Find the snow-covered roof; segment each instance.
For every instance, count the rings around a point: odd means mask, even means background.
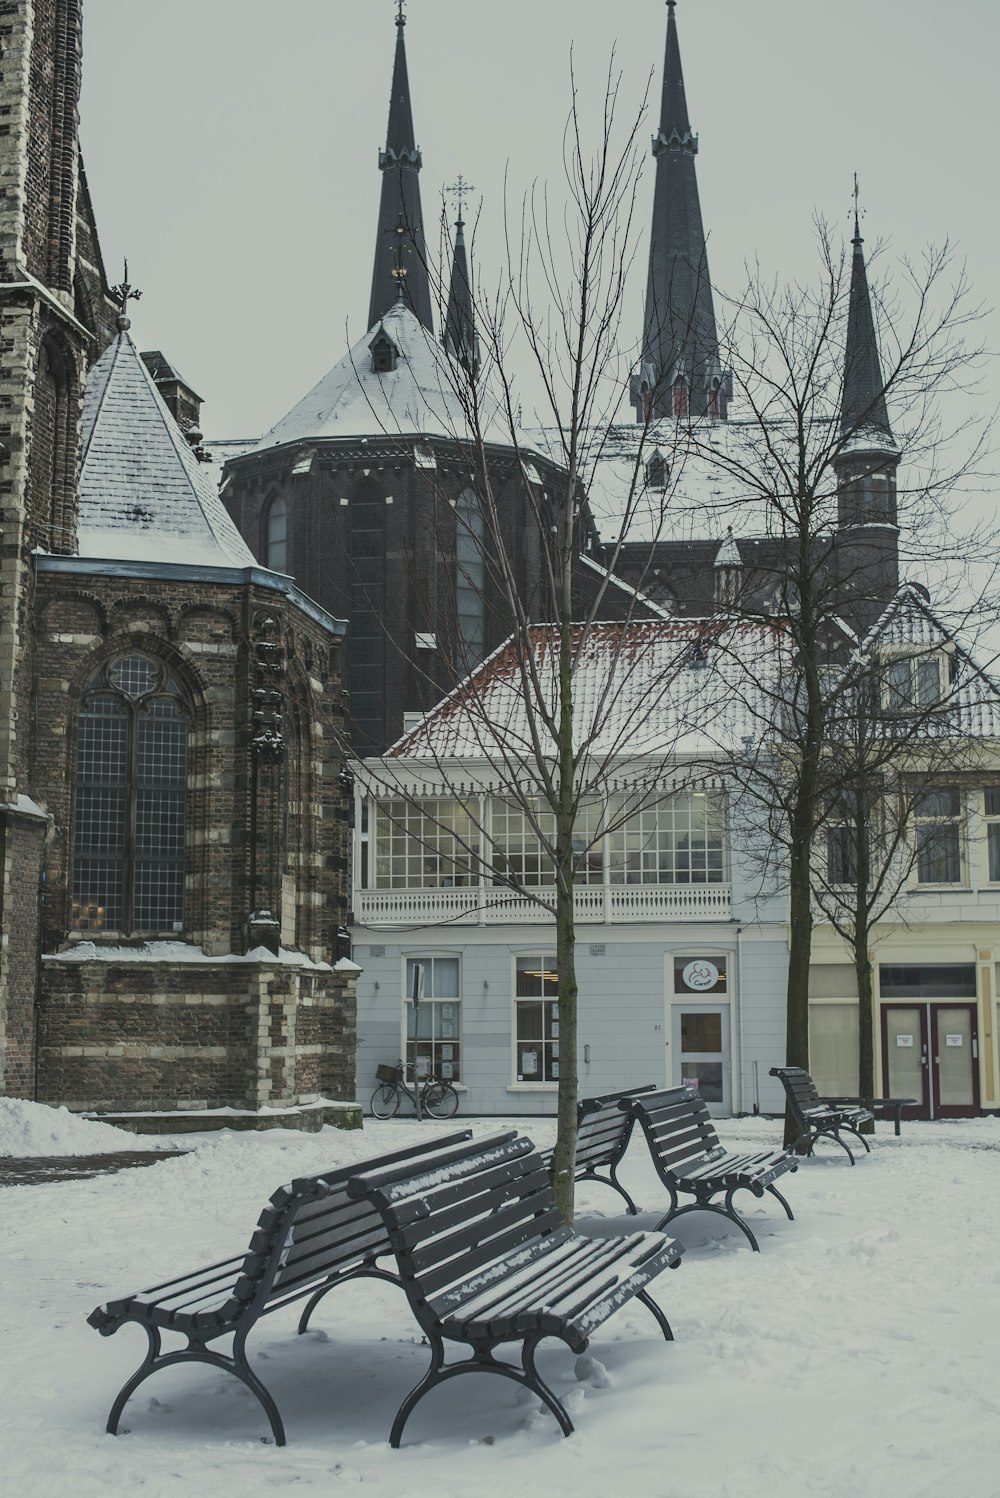
[[[761,534],[767,523],[767,506],[736,476],[742,468],[749,475],[766,472],[766,440],[758,422],[751,420],[701,421],[691,426],[666,417],[647,426],[624,422],[583,435],[579,467],[588,493],[591,510],[604,542],[613,542],[620,534],[626,542],[685,541],[709,539],[730,523],[738,535]],[[525,440],[557,461],[563,461],[559,430],[542,426],[527,433]],[[662,485],[652,469],[647,481],[647,469],[653,456],[662,459]]]
[[[419,434],[462,438],[468,436],[468,426],[461,399],[455,389],[456,373],[443,349],[404,302],[392,306],[376,327],[366,333],[308,394],[259,441],[260,450],[302,441],[378,434]],[[375,371],[370,346],[383,330],[399,352],[394,370]],[[493,441],[511,441],[501,421],[483,433]]]
[[[163,400],[129,333],[123,331],[108,347],[88,374],[83,413],[83,459],[80,484],[78,535],[80,557],[235,567],[253,566],[256,561],[224,507],[210,476],[206,474]]]
[[[706,620],[599,623],[578,635],[573,685],[575,740],[579,747],[589,740],[592,754],[620,759],[711,756],[738,749],[746,736],[758,738],[775,696],[780,650],[778,633],[769,625],[720,617]],[[510,640],[387,752],[389,759],[437,763],[442,760],[502,760],[509,776],[511,762],[522,762],[529,777],[535,762],[516,643]],[[541,625],[532,630],[535,668],[546,702],[551,707],[556,701],[558,634]]]

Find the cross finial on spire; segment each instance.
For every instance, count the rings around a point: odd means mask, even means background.
[[[457,226],[462,227],[464,223],[464,200],[466,196],[475,190],[474,185],[469,184],[460,173],[455,183],[445,188],[445,192],[454,196],[457,200],[458,215]]]
[[[123,283],[109,287],[110,293],[119,301],[119,312],[117,322],[119,330],[123,332],[128,330],[130,326],[130,320],[127,314],[128,301],[140,299],[143,294],[141,290],[134,289],[129,282],[128,277],[129,276],[127,258],[123,261],[124,269]]]
[[[406,24],[405,7],[408,0],[396,0],[397,10],[396,25],[403,28]]]
[[[853,191],[854,205],[854,242],[858,244],[862,243],[860,232],[860,217],[863,216],[863,211],[859,207],[859,198],[860,192],[858,175],[855,171],[853,175],[854,185]]]

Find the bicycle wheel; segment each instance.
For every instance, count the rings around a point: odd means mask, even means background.
[[[387,1119],[392,1117],[398,1110],[400,1100],[398,1088],[393,1083],[385,1083],[378,1086],[372,1094],[370,1102],[370,1109],[373,1116],[379,1119]]]
[[[454,1088],[448,1083],[435,1082],[428,1086],[421,1100],[424,1111],[433,1118],[444,1119],[452,1117],[457,1111],[459,1104],[459,1097]]]

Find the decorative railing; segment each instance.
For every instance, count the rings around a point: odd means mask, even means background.
[[[444,889],[363,890],[356,893],[355,917],[361,926],[389,926],[446,922],[457,925],[494,925],[504,923],[544,923],[552,920],[552,912],[517,892],[487,886]],[[664,920],[728,920],[732,913],[731,888],[727,885],[619,885],[578,887],[574,892],[575,918],[581,924],[621,924]]]

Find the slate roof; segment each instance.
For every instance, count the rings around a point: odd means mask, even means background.
[[[373,370],[370,347],[379,329],[369,330],[308,394],[260,440],[260,449],[308,440],[379,434],[419,434],[463,438],[469,434],[464,410],[454,388],[454,378],[446,354],[408,306],[398,301],[379,323],[400,353],[395,370],[380,373]],[[498,422],[493,440],[510,443],[510,435]]]
[[[88,374],[83,413],[83,457],[80,485],[78,533],[80,557],[230,567],[254,566],[255,560],[160,395],[153,378],[128,333],[123,331],[108,347]]]

